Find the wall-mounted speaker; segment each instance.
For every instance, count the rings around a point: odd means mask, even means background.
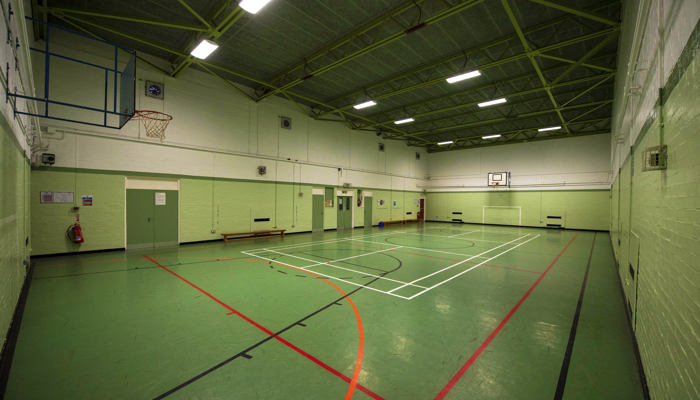
[[[42,153],[41,158],[41,163],[47,165],[52,165],[54,164],[56,159],[55,154],[51,153]]]
[[[282,129],[286,129],[291,130],[292,128],[292,121],[291,117],[281,116],[280,117],[280,126]]]

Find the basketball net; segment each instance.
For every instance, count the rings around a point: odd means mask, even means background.
[[[165,130],[170,122],[173,118],[172,115],[161,112],[149,110],[136,110],[132,119],[137,120],[141,120],[146,131],[146,137],[159,138],[161,142],[165,139]]]

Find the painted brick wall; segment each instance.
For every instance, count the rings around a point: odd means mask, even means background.
[[[520,213],[521,226],[547,226],[547,216],[561,216],[565,228],[580,229],[608,230],[610,215],[609,190],[577,190],[575,191],[500,191],[478,192],[429,192],[426,196],[426,219],[438,221],[450,221],[455,218],[471,223],[486,223],[518,225],[511,213]],[[499,216],[499,211],[505,215]],[[462,214],[453,214],[455,211]],[[513,209],[508,207],[521,207]]]
[[[140,176],[157,178],[157,176],[128,173],[48,168],[39,168],[31,171],[32,243],[33,255],[52,254],[118,248],[124,248],[125,228],[125,176]],[[292,232],[311,231],[312,196],[311,191],[314,185],[203,178],[181,177],[180,182],[180,242],[188,242],[219,239],[222,232],[240,232],[277,227]],[[374,193],[373,210],[373,224],[387,220],[415,217],[418,207],[417,203],[420,193],[410,191],[369,189]],[[80,206],[80,220],[86,242],[77,246],[66,239],[65,230],[75,221],[75,213],[71,210],[74,205]],[[74,192],[75,202],[71,204],[40,204],[40,191],[59,191]],[[325,208],[326,229],[336,228],[336,207]],[[364,222],[364,209],[354,206],[356,225],[361,226]],[[81,207],[82,195],[92,195],[94,204],[89,207]],[[270,222],[253,222],[253,218],[270,218]],[[385,204],[381,208],[377,204],[377,199],[385,199]],[[407,211],[413,212],[410,216],[405,215]]]
[[[633,322],[652,399],[700,399],[700,261],[700,185],[699,181],[700,173],[700,107],[697,102],[700,91],[700,60],[693,50],[691,59],[686,70],[674,86],[661,110],[657,109],[656,117],[633,149],[632,157],[627,160],[613,187],[613,193],[618,191],[619,195],[613,196],[612,209],[617,209],[616,199],[620,201],[619,223],[615,212],[612,221],[613,242],[626,295],[634,309],[636,291],[636,314]],[[668,145],[668,170],[642,172],[644,148],[660,144],[661,132],[659,113],[663,111],[663,143]],[[628,265],[637,255],[631,241],[633,234],[638,234],[639,240],[637,282],[629,282]],[[623,244],[617,246],[617,237]]]
[[[26,159],[15,142],[14,134],[7,129],[3,119],[0,115],[0,170],[2,174],[0,178],[0,350],[4,346],[7,332],[15,309],[25,276],[26,270],[23,261],[28,260],[29,246],[24,242],[28,235],[27,217],[29,213],[26,187],[29,179],[29,165]]]

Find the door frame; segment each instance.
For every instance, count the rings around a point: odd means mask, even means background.
[[[180,223],[181,219],[181,206],[180,183],[180,179],[168,179],[144,177],[134,177],[124,176],[124,216],[123,220],[124,234],[123,242],[124,248],[127,248],[127,189],[160,190],[166,190],[177,191],[178,201],[177,217],[178,219],[177,224],[178,228],[177,243],[181,243],[181,227]]]

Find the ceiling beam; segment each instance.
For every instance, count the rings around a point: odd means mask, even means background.
[[[349,97],[376,90],[395,81],[405,79],[425,71],[442,66],[454,61],[474,54],[481,51],[504,44],[512,40],[518,40],[517,34],[513,33],[494,40],[459,52],[427,65],[420,66],[391,77],[383,81],[375,83],[362,89],[347,93],[327,101],[332,104],[336,103],[340,100]],[[526,28],[525,33],[530,34],[562,23],[569,20],[573,17],[568,14],[563,16]],[[595,12],[608,6],[610,2],[606,0],[605,5],[596,4],[590,9]],[[563,59],[560,61],[569,62],[569,60]],[[540,51],[547,51],[547,49],[540,49]],[[617,29],[608,31],[610,32],[617,31]],[[603,36],[599,33],[596,37]],[[608,68],[608,72],[613,71]],[[457,73],[463,71],[454,71]],[[423,83],[427,86],[429,84]]]
[[[484,120],[476,121],[433,129],[409,133],[402,136],[400,135],[386,136],[393,139],[410,137],[415,138],[431,134],[445,133],[454,132],[464,128],[468,128],[503,122],[513,122],[517,120],[530,118],[550,113],[555,113],[559,114],[563,111],[567,111],[576,109],[601,105],[611,104],[613,101],[611,98],[604,100],[596,101],[580,104],[567,106],[567,107],[550,108],[519,114],[512,116],[506,116]],[[567,126],[568,122],[561,122],[563,127]]]
[[[537,78],[537,74],[532,72],[501,80],[475,87],[471,87],[457,92],[447,93],[436,97],[430,98],[414,103],[408,104],[388,110],[382,111],[372,114],[363,114],[374,119],[386,115],[392,115],[396,116],[396,112],[403,111],[400,116],[410,117],[414,113],[407,111],[413,109],[416,111],[420,107],[424,107],[430,103],[440,101],[474,92],[498,87],[500,85],[510,85],[514,82],[527,79]],[[543,73],[549,73],[561,69],[563,64],[543,70]],[[596,57],[594,61],[615,55],[616,53]],[[608,75],[606,73],[594,76],[601,78]],[[609,72],[614,73],[614,69],[604,68]]]
[[[201,16],[188,4],[183,0],[178,0],[180,4],[184,7],[196,18],[202,23],[204,24],[207,30],[211,30],[212,28],[211,24],[207,21]]]
[[[233,26],[246,12],[238,6],[237,6],[217,24],[212,29],[194,36],[188,41],[184,52],[189,52],[198,41],[205,38],[210,40],[215,41]],[[170,74],[171,77],[176,77],[184,70],[188,67],[195,61],[195,57],[188,53],[187,56],[179,61]],[[214,15],[218,15],[224,7],[220,7]],[[178,0],[183,4],[184,0]],[[223,4],[228,3],[228,1],[224,1]],[[214,24],[213,21],[210,26]]]
[[[137,17],[113,14],[86,10],[80,10],[63,7],[48,7],[48,10],[70,15],[79,15],[96,17],[100,18],[131,22],[164,27],[202,32],[207,31],[207,27],[186,24],[175,22],[168,22],[156,20],[150,20]]]
[[[522,133],[527,133],[527,132],[542,136],[551,135],[556,135],[558,131],[542,132],[538,132],[536,127],[531,127],[527,128],[524,128],[507,131],[498,131],[502,136],[507,138]],[[603,117],[589,120],[574,122],[567,122],[568,125],[572,126],[578,125],[593,124],[611,120],[611,117]],[[484,133],[480,133],[472,135],[460,137],[452,139],[457,143],[464,141],[473,140],[483,140],[482,137],[488,134]],[[437,140],[433,142],[433,143],[437,143]]]
[[[552,81],[552,84],[555,84],[559,82],[568,75],[583,64],[609,44],[611,40],[617,37],[617,31],[606,37],[599,43],[568,68],[567,70],[563,72]]]
[[[580,94],[575,99],[590,91],[615,75],[613,73],[587,77],[551,85],[549,89],[554,89],[573,85],[588,82],[592,80],[599,80],[597,83]],[[409,115],[414,119],[456,110],[464,108],[474,107],[484,99],[481,100],[458,104],[453,106],[436,109],[421,113],[416,113]],[[410,126],[415,126],[419,124],[425,124],[447,119],[456,118],[488,111],[487,109],[483,109],[468,113],[460,114],[432,120],[427,120],[423,121],[417,120]],[[545,91],[543,87],[534,88],[506,94],[499,94],[499,96],[509,99],[534,93]],[[474,88],[468,91],[476,91],[493,86],[493,84],[477,88]],[[381,123],[393,123],[394,119],[383,121]],[[571,99],[567,104],[573,101]]]
[[[479,143],[470,145],[456,145],[445,148],[448,146],[438,146],[436,145],[427,147],[427,152],[432,153],[447,151],[468,149],[471,148],[487,147],[511,144],[514,142],[510,141],[491,141],[481,140]],[[522,141],[532,142],[546,140],[560,139],[574,137],[588,136],[600,134],[609,134],[611,130],[607,129],[606,130],[588,131],[574,132],[570,135],[552,135],[544,137],[537,137],[525,139]]]
[[[580,43],[603,36],[607,36],[617,32],[617,28],[609,28],[609,29],[588,34],[565,40],[561,42],[551,44],[535,50],[530,49],[518,54],[477,66],[474,66],[473,69],[483,70],[503,65],[512,62],[537,55],[538,56],[557,49]],[[436,78],[386,93],[380,95],[372,96],[373,100],[378,101],[425,87],[441,83],[452,74],[448,75],[443,75]],[[320,116],[345,110],[353,106],[353,104],[348,104],[316,114]],[[467,53],[472,53],[476,49],[482,48],[482,45],[477,48],[466,50]]]
[[[52,14],[75,26],[78,29],[85,30],[83,28],[68,19],[108,32],[118,35],[177,56],[185,57],[188,55],[178,49],[142,38],[130,33],[124,32],[71,15],[65,15],[55,10]],[[200,60],[194,60],[193,62],[201,66],[219,70],[243,79],[260,85],[264,85],[276,89],[274,85],[257,78],[243,74],[227,67]],[[389,124],[378,124],[373,120],[356,113],[347,112],[346,114],[360,120],[364,120],[390,132],[405,134],[405,131]],[[310,103],[323,107],[330,108],[332,106],[302,94],[287,90],[288,94]]]
[[[350,61],[358,58],[395,41],[419,29],[436,23],[453,15],[468,9],[486,0],[466,0],[439,13],[426,19],[422,22],[410,28],[402,30],[355,51],[352,53],[323,66],[317,68],[309,73],[305,76],[297,78],[283,85],[279,88],[266,93],[259,97],[258,101],[275,94],[282,90],[286,90],[294,87],[300,84],[306,80],[322,74],[340,66]]]
[[[89,36],[96,38],[96,39],[106,41],[103,37],[75,23],[64,17],[53,14],[53,16],[63,21],[67,24]],[[146,59],[145,59],[137,54],[135,58],[145,63],[161,73],[165,74],[169,73],[166,70]],[[120,48],[121,51],[125,51],[124,49]]]
[[[525,51],[528,55],[528,57],[538,76],[561,122],[567,131],[567,135],[570,133],[567,126],[565,125],[566,121],[560,111],[557,102],[549,88],[549,84],[545,78],[535,58],[535,55],[530,46],[509,4],[508,0],[501,0],[501,3],[505,10],[518,36]]]
[[[621,24],[619,22],[611,20],[610,19],[596,13],[570,5],[570,4],[555,0],[529,0],[532,2],[556,9],[578,16],[589,19],[594,20],[601,23],[613,26],[618,26]]]
[[[616,69],[595,64],[585,63],[587,62],[580,63],[576,60],[569,59],[567,58],[543,53],[539,53],[538,57],[550,59],[557,61],[560,61],[565,63],[574,64],[579,64],[579,66],[598,70],[608,72],[612,72]],[[616,55],[616,53],[609,54],[609,52],[606,56]]]
[[[409,10],[419,6],[426,0],[410,0],[367,23],[336,41],[313,54],[307,57],[302,61],[286,69],[268,81],[277,84],[285,77],[297,70],[305,67],[310,63],[329,54],[333,51],[338,49],[344,45],[348,44],[358,37],[378,27],[384,25],[397,16]],[[303,76],[307,74],[302,71]]]

